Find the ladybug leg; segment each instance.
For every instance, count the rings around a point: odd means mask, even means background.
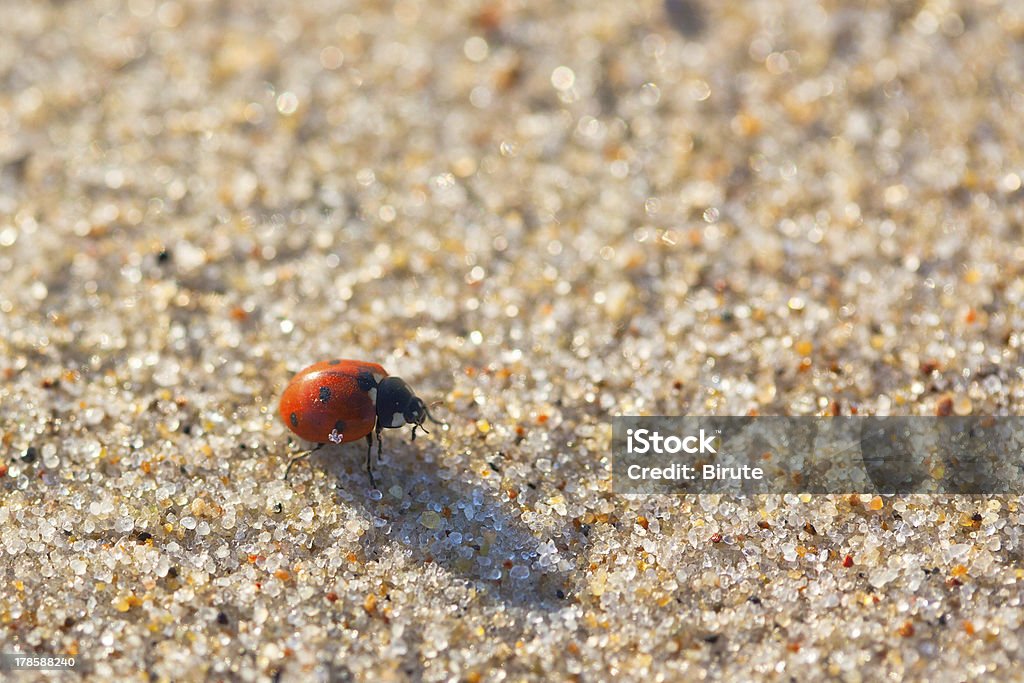
[[[298,461],[309,457],[314,452],[315,452],[325,445],[322,443],[318,443],[315,447],[304,452],[290,459],[286,468],[283,478],[284,480],[288,479],[292,466]]]
[[[366,466],[369,477],[369,480],[373,489],[377,489],[372,469],[372,458],[373,432],[367,434],[366,438],[368,446],[367,447]],[[379,444],[379,437],[378,442]]]

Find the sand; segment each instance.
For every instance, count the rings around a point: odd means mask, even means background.
[[[611,493],[611,420],[614,415],[992,415],[1021,413],[1024,56],[1022,4],[1007,2],[697,2],[396,2],[139,0],[5,1],[0,31],[0,651],[77,656],[85,680],[402,681],[957,680],[1021,678],[1022,514],[1020,496],[759,495],[625,496]],[[362,443],[324,448],[281,479],[287,459],[304,448],[277,415],[277,398],[296,370],[334,356],[376,362],[408,381],[448,426],[409,441],[409,430],[387,430],[376,492],[365,477]],[[53,675],[21,671],[12,680],[51,680]]]

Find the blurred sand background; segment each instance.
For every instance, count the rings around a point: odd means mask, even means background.
[[[1020,497],[756,496],[614,497],[608,467],[613,414],[1020,414],[1021,394],[1024,5],[1018,2],[639,2],[215,2],[211,0],[4,0],[0,27],[0,651],[79,655],[93,680],[822,680],[1021,678],[1022,513]],[[309,363],[337,356],[375,361],[410,382],[451,426],[409,443],[408,431],[387,433],[379,501],[370,494],[359,444],[322,450],[282,483],[283,463],[300,448],[276,416],[277,396],[293,373]]]

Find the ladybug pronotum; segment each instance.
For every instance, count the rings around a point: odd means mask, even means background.
[[[295,462],[328,443],[346,443],[363,438],[367,440],[366,466],[371,486],[376,487],[372,467],[372,445],[376,434],[378,460],[381,455],[381,437],[383,428],[399,428],[407,424],[413,424],[413,440],[417,429],[426,430],[423,424],[427,419],[443,425],[430,414],[426,405],[401,378],[390,376],[381,365],[361,361],[334,359],[313,364],[298,372],[287,385],[282,395],[279,410],[282,418],[291,431],[303,439],[318,443],[316,447],[292,459],[287,466],[285,478]]]

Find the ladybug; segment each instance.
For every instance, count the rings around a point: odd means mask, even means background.
[[[433,418],[423,400],[418,397],[404,380],[391,376],[378,364],[353,360],[334,359],[313,364],[300,371],[290,380],[281,397],[279,408],[280,415],[290,430],[303,439],[318,443],[316,447],[291,459],[285,473],[286,479],[293,464],[328,443],[345,443],[365,438],[367,442],[366,466],[371,486],[376,487],[372,469],[372,448],[375,434],[377,438],[377,456],[381,457],[381,436],[383,428],[399,428],[407,424],[413,424],[413,441],[419,428],[426,432],[423,422],[428,419],[437,424],[444,424]]]

